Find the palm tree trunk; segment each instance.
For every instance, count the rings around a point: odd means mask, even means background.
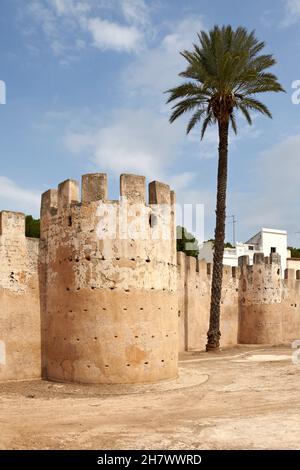
[[[207,334],[208,342],[207,340],[206,350],[214,350],[219,348],[221,334],[220,329],[220,307],[222,287],[223,269],[223,262],[225,235],[226,209],[227,172],[228,150],[228,132],[229,124],[228,120],[224,121],[220,120],[218,124],[219,132],[219,148],[218,171],[217,196],[216,213],[216,218],[215,239],[213,265],[212,284],[211,295],[210,316],[209,329]]]

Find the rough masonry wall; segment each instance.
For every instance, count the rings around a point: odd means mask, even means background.
[[[240,257],[238,268],[223,266],[223,283],[221,303],[221,347],[233,346],[237,344],[279,344],[285,342],[291,342],[300,338],[300,270],[289,269],[285,270],[285,279],[281,277],[280,259],[276,253],[265,258],[262,252],[254,255],[253,265],[249,266],[249,257]],[[206,345],[209,320],[211,281],[212,266],[182,253],[178,253],[178,303],[179,337],[179,351],[204,350]]]
[[[40,377],[41,352],[40,341],[40,319],[39,296],[38,267],[38,240],[25,238],[25,214],[2,211],[0,215],[0,381],[36,378]]]
[[[239,259],[241,273],[239,295],[239,332],[238,339],[239,343],[254,344],[277,344],[283,341],[282,323],[284,306],[282,303],[283,288],[281,275],[280,258],[277,252],[265,258],[263,253],[254,254],[253,262],[253,266],[249,266],[249,256],[244,256]]]
[[[179,328],[179,351],[204,350],[207,342],[207,332],[209,324],[210,299],[212,266],[203,261],[199,261],[180,252],[177,257],[178,263],[178,306]],[[239,272],[238,268],[232,268],[224,265],[223,278],[223,286],[221,302],[221,347],[237,345],[238,321],[238,298]]]
[[[282,294],[282,333],[284,342],[291,342],[295,340],[300,340],[300,271],[292,269],[285,269],[285,278],[282,283],[283,283]]]
[[[276,253],[264,258],[263,254],[256,254],[254,257],[254,262],[253,266],[249,266],[249,260],[245,257],[240,258],[241,272],[240,286],[239,293],[239,334],[238,338],[240,343],[259,344],[278,344],[284,342],[291,342],[300,338],[300,270],[286,269],[284,278],[282,280],[279,256]]]
[[[38,240],[25,238],[25,219],[23,213],[0,212],[0,381],[38,378],[42,367],[42,376],[53,380],[95,383],[122,383],[149,382],[175,377],[177,373],[177,352],[187,350],[205,350],[209,319],[212,266],[178,252],[176,260],[174,193],[164,183],[152,182],[149,186],[149,205],[145,200],[145,178],[133,175],[122,175],[120,181],[121,200],[111,202],[107,198],[107,178],[105,174],[83,175],[81,200],[79,201],[77,181],[68,180],[60,184],[57,190],[50,190],[42,195],[40,249]],[[239,343],[258,344],[290,342],[300,338],[300,270],[287,269],[283,280],[280,271],[280,261],[276,253],[264,258],[263,254],[255,254],[253,267],[245,256],[240,259],[238,268],[224,267],[221,306],[221,346],[233,346]],[[124,206],[127,218],[122,217]]]
[[[83,175],[81,203],[79,202],[77,182],[68,180],[60,184],[57,191],[49,191],[42,196],[41,268],[42,299],[43,365],[44,375],[52,380],[94,383],[122,383],[149,382],[175,377],[177,373],[178,342],[176,253],[174,213],[172,207],[174,196],[167,185],[155,181],[149,185],[149,202],[152,206],[145,205],[145,178],[132,175],[122,175],[120,181],[121,201],[107,201],[106,174]],[[120,236],[125,224],[120,211],[122,202],[127,204],[129,215],[127,232]],[[106,237],[116,213],[116,233]],[[170,217],[166,225],[164,211],[159,208],[167,209]],[[155,231],[158,235],[152,239]],[[166,230],[164,237],[161,231]]]

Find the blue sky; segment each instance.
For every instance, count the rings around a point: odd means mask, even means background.
[[[155,179],[169,183],[176,191],[179,203],[205,203],[205,238],[213,235],[217,155],[217,138],[214,130],[209,130],[206,138],[200,143],[198,130],[186,138],[184,119],[172,125],[168,123],[169,109],[165,104],[166,96],[162,92],[180,82],[177,75],[186,66],[178,51],[192,47],[197,32],[217,24],[242,25],[256,30],[257,36],[267,43],[266,51],[273,52],[278,62],[274,70],[288,93],[263,97],[273,113],[273,120],[255,116],[252,128],[240,120],[238,137],[230,137],[228,202],[227,213],[237,217],[237,240],[244,241],[263,227],[288,229],[290,243],[300,246],[300,219],[300,205],[298,201],[300,142],[300,106],[292,103],[292,81],[300,79],[300,0],[262,0],[250,3],[232,0],[44,0],[0,0],[0,79],[6,82],[8,103],[0,106],[0,134],[1,156],[0,181],[0,209],[21,210],[38,216],[40,193],[68,178],[80,179],[82,173],[102,171],[109,174],[109,196],[115,198],[118,194],[119,173],[128,172],[146,175],[149,181]],[[231,228],[229,224],[227,238],[231,240]]]

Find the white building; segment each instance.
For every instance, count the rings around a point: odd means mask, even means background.
[[[265,228],[262,228],[261,231],[252,237],[245,243],[237,243],[234,248],[225,248],[223,261],[224,265],[234,266],[238,266],[238,258],[245,255],[249,256],[251,265],[253,262],[253,257],[255,253],[264,253],[265,256],[269,256],[272,253],[278,253],[281,257],[282,273],[286,269],[288,253],[287,246],[287,232],[285,231]],[[198,258],[200,260],[204,260],[209,263],[213,263],[213,242],[208,241],[203,243],[202,247],[200,247]]]
[[[265,228],[262,228],[262,230],[247,241],[246,244],[253,245],[255,250],[258,251],[263,252],[266,257],[271,253],[277,253],[281,256],[281,261],[282,273],[286,269],[287,263],[288,252],[287,243],[287,232],[285,231]]]

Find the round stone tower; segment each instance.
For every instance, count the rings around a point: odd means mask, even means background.
[[[265,258],[263,253],[254,254],[253,266],[249,266],[249,256],[243,256],[239,258],[239,264],[241,269],[241,273],[239,289],[239,315],[238,342],[246,344],[273,344],[282,342],[282,307],[281,303],[282,295],[282,282],[280,262],[280,257],[276,252]]]
[[[50,190],[42,195],[41,218],[41,279],[43,375],[50,380],[88,383],[140,383],[172,378],[177,376],[178,330],[176,283],[176,250],[174,204],[174,194],[167,185],[157,182],[149,183],[149,205],[145,201],[145,177],[132,175],[120,175],[120,201],[107,200],[107,174],[97,174],[83,175],[81,202],[78,196],[78,183],[70,179],[58,185],[58,190]]]

